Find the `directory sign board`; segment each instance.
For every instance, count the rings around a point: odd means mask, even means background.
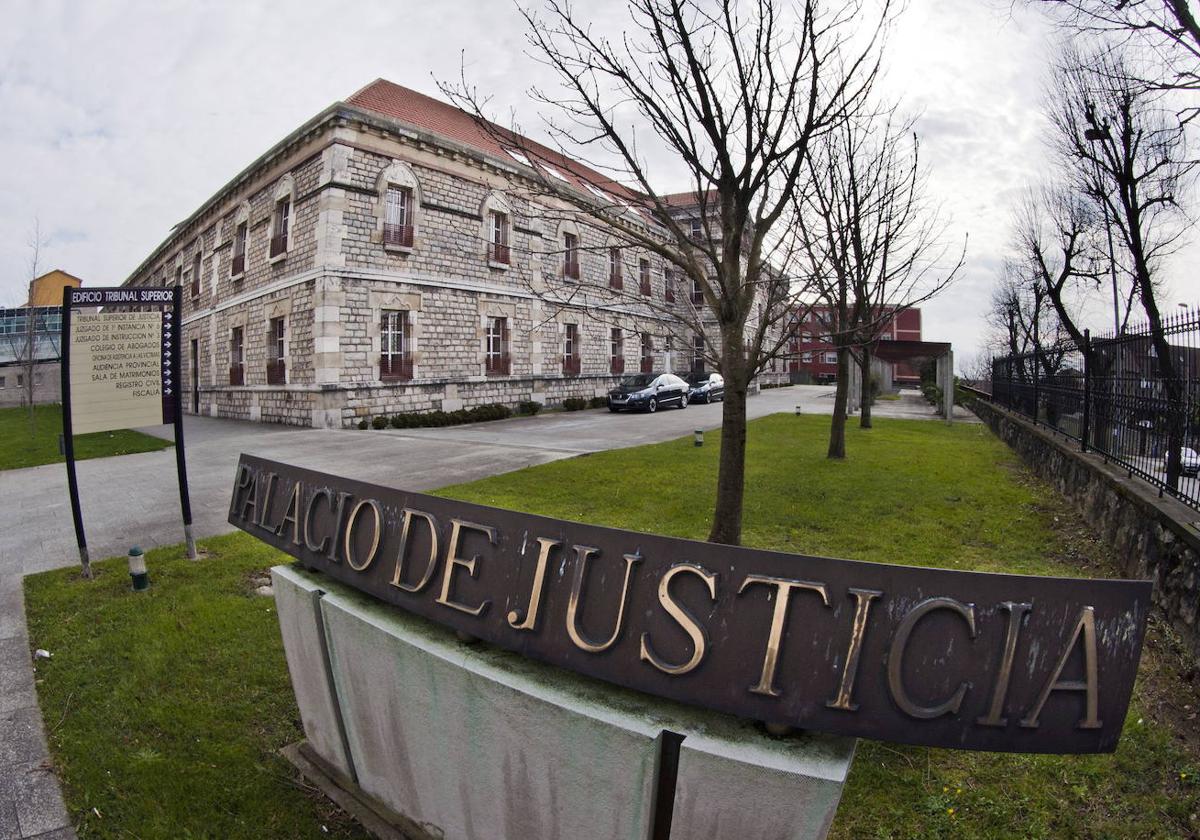
[[[411,493],[242,454],[232,493],[229,522],[298,559],[300,564],[458,632],[556,666],[652,694],[774,724],[860,737],[964,749],[1048,753],[1109,752],[1116,748],[1133,687],[1150,603],[1151,582],[1035,577],[870,563],[719,545],[572,522]]]
[[[165,424],[173,424],[181,511],[189,558],[196,558],[186,472],[182,418],[180,350],[181,288],[67,288],[63,292],[61,379],[63,406],[63,444],[74,527],[84,576],[92,577],[82,514],[74,451],[74,436],[78,434]]]
[[[173,423],[178,371],[172,289],[81,289],[70,289],[64,320],[69,320],[68,347],[71,426],[73,434]],[[75,312],[78,307],[106,306],[102,312]]]

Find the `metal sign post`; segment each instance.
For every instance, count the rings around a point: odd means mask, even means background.
[[[181,399],[180,346],[181,289],[173,288],[140,288],[64,289],[62,329],[63,343],[61,373],[63,408],[63,438],[73,519],[84,577],[92,577],[80,505],[73,436],[77,434],[172,423],[174,429],[180,502],[189,559],[196,557],[186,471]],[[81,308],[101,308],[102,312],[76,313]]]

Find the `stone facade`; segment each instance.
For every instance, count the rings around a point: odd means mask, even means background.
[[[1088,521],[1109,541],[1124,560],[1123,574],[1131,578],[1154,580],[1153,596],[1156,607],[1186,643],[1196,661],[1200,663],[1200,514],[1170,497],[1160,498],[1152,487],[1096,455],[1081,453],[1071,444],[1019,416],[978,399],[973,404],[974,412],[1040,476],[1049,482],[1081,509]]]
[[[604,294],[613,239],[603,227],[551,199],[531,200],[527,174],[513,161],[355,105],[339,102],[277,144],[180,225],[126,282],[144,286],[179,284],[184,287],[184,410],[213,416],[321,427],[349,426],[376,415],[532,400],[553,405],[570,396],[601,396],[614,382],[610,351],[614,327],[622,331],[625,371],[639,371],[643,333],[652,337],[655,370],[689,368],[691,338],[670,315],[662,259],[632,248],[621,249],[626,288],[638,288],[640,261],[650,261],[650,296]],[[386,311],[402,312],[407,321],[404,380],[381,376],[382,318]],[[385,199],[389,186],[410,191],[408,240],[401,243],[385,236]],[[508,362],[503,370],[488,369],[486,331],[492,318],[506,318]],[[581,279],[575,289],[564,291],[562,239],[567,231],[578,236]],[[493,209],[506,214],[508,262],[490,259],[488,223]],[[570,324],[580,335],[578,372],[564,365],[564,340]],[[278,237],[281,208],[286,208],[286,241]],[[283,321],[282,354],[272,328]],[[685,289],[676,289],[677,306],[689,305]]]

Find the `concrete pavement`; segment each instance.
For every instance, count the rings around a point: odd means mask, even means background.
[[[422,491],[582,454],[667,440],[722,424],[720,404],[663,410],[654,415],[590,411],[546,414],[483,424],[435,429],[349,431],[301,429],[188,416],[184,423],[195,535],[199,538],[229,532],[226,514],[238,456],[243,452],[389,486]],[[37,837],[46,840],[74,837],[50,764],[34,689],[21,585],[23,575],[78,563],[63,464],[0,472],[0,630],[0,840]],[[83,514],[92,559],[123,555],[134,544],[147,548],[183,542],[173,449],[80,462],[77,467]],[[750,419],[777,412],[832,413],[833,388],[825,386],[796,386],[765,391],[747,401]],[[913,391],[898,401],[878,401],[874,415],[934,418],[933,410]],[[170,439],[169,427],[145,430]]]

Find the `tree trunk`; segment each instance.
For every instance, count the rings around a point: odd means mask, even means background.
[[[845,432],[849,385],[850,359],[849,348],[839,347],[837,352],[838,356],[838,368],[836,394],[830,430],[830,437],[827,457],[833,459],[845,459]]]
[[[709,542],[740,546],[744,501],[745,461],[747,429],[746,401],[751,374],[744,351],[742,340],[743,333],[738,324],[721,324],[721,372],[725,380],[725,390],[722,405],[722,427],[716,497]]]
[[[871,356],[869,348],[865,346],[862,349],[862,357],[860,362],[861,382],[860,428],[872,428],[872,423],[871,409],[874,397],[871,385]]]
[[[740,545],[742,523],[747,420],[746,413],[747,384],[742,375],[726,378],[724,398],[722,404],[722,426],[716,499],[712,525],[708,542],[732,545]]]

